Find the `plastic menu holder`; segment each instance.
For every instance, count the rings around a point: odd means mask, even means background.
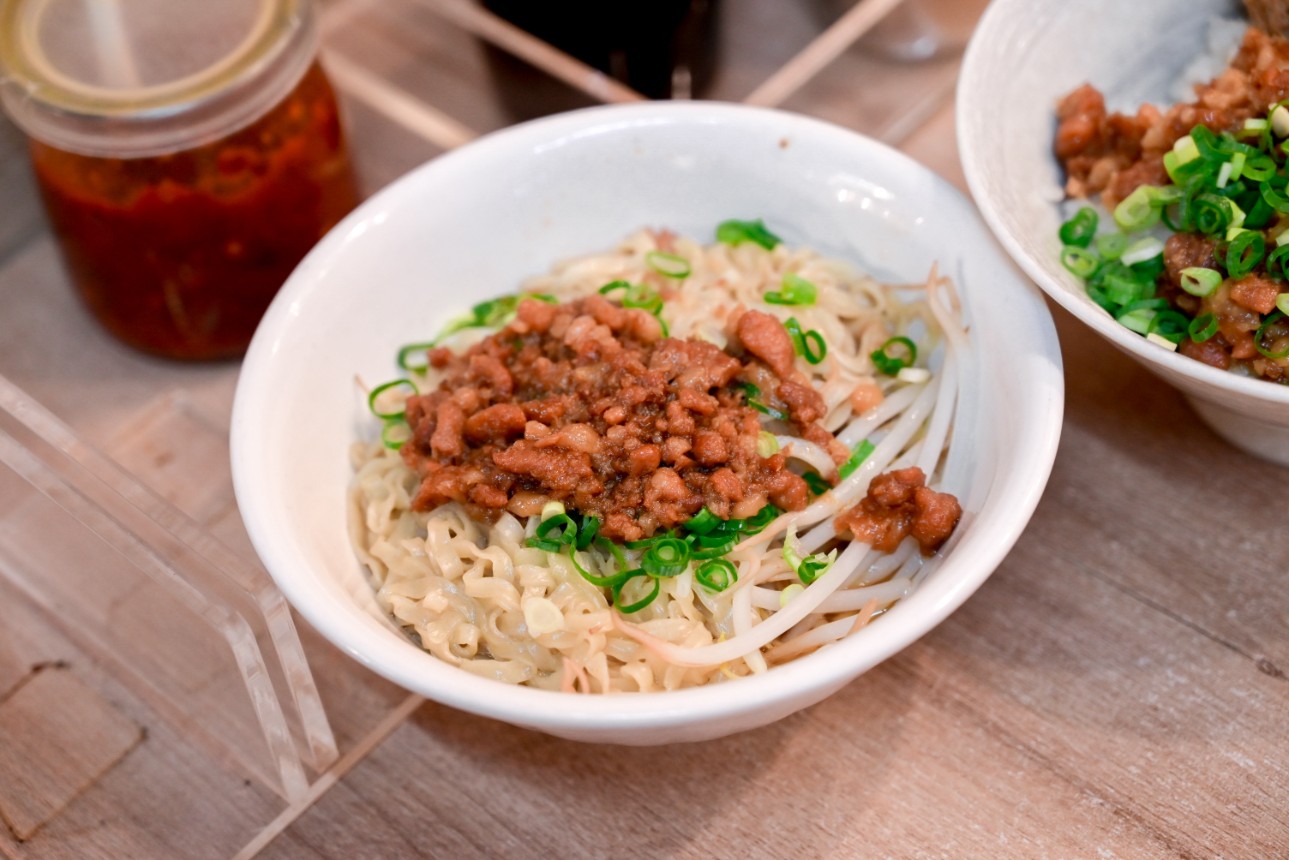
[[[0,784],[0,816],[19,839],[28,839],[82,795],[104,784],[128,795],[127,781],[147,779],[146,795],[172,775],[175,783],[161,791],[178,817],[195,802],[209,803],[212,791],[245,795],[228,799],[236,821],[227,834],[232,848],[288,805],[304,801],[312,782],[337,759],[337,745],[287,604],[266,575],[116,463],[82,441],[39,404],[0,375],[0,647],[0,733],[12,724],[33,737],[0,739],[0,783],[6,767],[31,784],[10,791]],[[106,740],[77,752],[76,738],[99,731]],[[30,710],[38,706],[51,708],[50,718],[32,722]],[[47,671],[51,665],[78,677],[56,681]],[[63,726],[67,738],[40,736]],[[50,748],[25,751],[24,744]]]

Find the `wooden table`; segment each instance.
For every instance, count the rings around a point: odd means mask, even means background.
[[[599,747],[562,741],[426,703],[366,672],[307,630],[300,631],[339,747],[339,759],[310,775],[307,792],[285,801],[234,759],[202,753],[201,730],[121,681],[108,652],[90,646],[54,605],[37,606],[11,568],[0,579],[0,777],[25,761],[36,787],[0,780],[0,857],[707,857],[1289,858],[1289,541],[1284,490],[1289,473],[1233,450],[1202,425],[1182,398],[1053,307],[1066,358],[1066,427],[1047,492],[1027,530],[997,572],[963,608],[925,638],[821,704],[766,728],[714,742],[654,749]],[[114,343],[80,310],[65,281],[33,193],[16,131],[0,131],[0,371],[231,547],[249,554],[227,483],[226,438],[237,365],[177,365],[141,357]],[[778,104],[883,137],[965,189],[953,139],[952,89],[963,44],[983,0],[928,0],[944,40],[940,55],[918,64],[883,59],[871,38],[851,44],[892,2],[845,3],[726,0],[721,25],[722,67],[707,97]],[[333,0],[323,6],[326,61],[344,101],[364,188],[373,191],[427,158],[513,120],[501,98],[476,34],[539,59],[609,99],[629,98],[459,0]],[[0,480],[0,550],[13,548],[21,505],[6,504]],[[80,741],[45,743],[63,720]]]

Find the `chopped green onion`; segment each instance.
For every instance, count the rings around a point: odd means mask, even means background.
[[[653,270],[668,277],[676,279],[683,279],[689,276],[692,270],[689,261],[676,254],[651,249],[645,256],[645,262]]]
[[[1096,271],[1100,264],[1100,260],[1095,251],[1071,245],[1062,248],[1061,261],[1066,269],[1078,277],[1085,279],[1089,277]]]
[[[1122,233],[1117,232],[1103,234],[1096,237],[1094,244],[1096,253],[1105,261],[1113,261],[1119,259],[1130,243],[1129,237]]]
[[[574,543],[577,550],[586,550],[598,536],[601,523],[600,518],[593,516],[588,516],[583,519],[581,528],[577,532]]]
[[[1226,267],[1230,277],[1238,279],[1252,271],[1264,258],[1266,249],[1264,236],[1259,232],[1251,231],[1245,231],[1235,238],[1230,244],[1226,253]]]
[[[577,532],[577,526],[569,515],[562,513],[543,520],[536,528],[535,537],[540,540],[553,540],[559,544],[575,545]]]
[[[1285,314],[1277,310],[1266,317],[1255,333],[1254,344],[1258,352],[1267,358],[1278,359],[1289,357],[1289,331],[1285,331],[1284,325],[1277,326],[1279,332],[1276,336],[1279,342],[1285,343],[1284,348],[1278,351],[1273,351],[1263,345],[1263,341],[1271,327],[1285,319]]]
[[[1096,234],[1099,219],[1096,211],[1089,207],[1081,207],[1074,216],[1062,224],[1059,231],[1059,237],[1064,245],[1082,248],[1088,248]]]
[[[1279,104],[1270,112],[1269,119],[1271,129],[1277,136],[1282,137],[1289,136],[1289,112],[1283,104]]]
[[[830,568],[836,559],[837,552],[834,548],[828,555],[816,554],[803,559],[797,570],[798,577],[804,584],[809,585]]]
[[[1159,239],[1153,236],[1149,236],[1132,243],[1125,251],[1120,258],[1125,265],[1131,266],[1151,260],[1161,255],[1164,249],[1164,243]]]
[[[1289,316],[1289,293],[1280,293],[1277,297],[1275,304],[1277,308],[1285,315]]]
[[[1136,307],[1128,306],[1131,308],[1120,313],[1116,318],[1119,323],[1137,333],[1144,335],[1149,332],[1154,318],[1158,311],[1150,307]]]
[[[616,550],[616,546],[602,537],[597,543],[597,548],[602,541],[615,549],[619,562],[620,569],[606,576],[602,576],[592,573],[581,565],[577,557],[577,548],[570,546],[567,551],[570,559],[578,573],[588,582],[596,587],[611,588],[618,584],[623,578],[624,574],[628,572],[625,568],[625,560],[621,558],[620,550]],[[561,550],[551,550],[557,552]]]
[[[757,453],[759,457],[766,458],[770,457],[777,453],[780,449],[777,437],[773,434],[766,431],[760,431],[758,435],[757,446]]]
[[[1218,323],[1213,313],[1207,313],[1192,320],[1188,328],[1188,333],[1192,341],[1199,343],[1205,342],[1216,334],[1218,330]]]
[[[843,480],[851,475],[867,458],[875,449],[875,445],[870,441],[865,439],[854,448],[851,457],[838,469],[839,477]]]
[[[815,304],[817,297],[817,288],[813,283],[794,273],[789,272],[784,275],[781,282],[780,290],[764,293],[763,298],[768,303],[782,305],[801,306]]]
[[[732,245],[736,245],[746,242],[753,242],[768,250],[772,250],[783,241],[766,228],[762,220],[745,221],[732,219],[725,221],[718,225],[716,232],[716,237],[719,242]]]
[[[793,342],[796,352],[801,355],[812,365],[817,365],[827,356],[827,345],[822,335],[816,330],[812,329],[803,331],[802,327],[795,317],[791,317],[783,323]]]
[[[427,361],[417,364],[410,363],[410,356],[419,353],[425,353],[437,345],[437,341],[419,342],[406,345],[400,348],[397,354],[396,360],[399,367],[404,370],[419,372],[424,370],[429,366]]]
[[[1197,231],[1206,235],[1218,235],[1224,233],[1235,221],[1235,204],[1225,197],[1209,193],[1197,195],[1192,204],[1194,226]]]
[[[600,295],[608,295],[619,290],[625,291],[621,304],[625,308],[636,308],[645,310],[658,318],[664,337],[669,336],[668,326],[661,316],[663,308],[663,302],[660,295],[654,290],[646,285],[638,284],[632,284],[624,280],[615,280],[606,284],[599,289]]]
[[[375,387],[370,391],[367,399],[369,410],[378,418],[385,420],[403,419],[407,411],[405,405],[395,411],[382,411],[377,402],[382,393],[403,386],[410,388],[412,396],[418,393],[415,383],[408,379],[400,378],[382,384]]]
[[[742,531],[748,535],[757,535],[779,516],[780,512],[778,508],[772,504],[765,504],[758,513],[743,521]]]
[[[393,450],[399,450],[412,436],[412,431],[408,424],[401,418],[397,418],[384,421],[381,433],[381,441],[384,447]]]
[[[705,507],[699,513],[681,525],[685,530],[693,534],[704,535],[718,527],[723,521]]]
[[[646,549],[641,559],[641,566],[649,574],[656,577],[668,577],[678,575],[688,565],[690,554],[689,544],[679,538],[665,537],[656,540]]]
[[[1213,269],[1202,267],[1188,267],[1181,271],[1180,285],[1183,290],[1192,295],[1199,297],[1207,296],[1213,293],[1221,283],[1223,279],[1221,273]]]
[[[802,476],[803,480],[807,483],[808,488],[812,495],[817,496],[822,495],[831,489],[831,485],[818,472],[812,471],[807,471]]]
[[[1266,261],[1266,268],[1269,275],[1285,278],[1289,278],[1289,270],[1286,269],[1287,261],[1289,261],[1289,243],[1278,247],[1269,255]]]
[[[640,568],[632,571],[612,587],[614,602],[619,612],[626,614],[632,614],[645,608],[656,599],[660,591],[661,582],[658,578],[650,576]],[[635,602],[625,605],[621,605],[622,593],[628,583],[639,577],[644,577],[652,581],[654,587],[646,596]]]
[[[1120,202],[1113,211],[1114,220],[1121,230],[1128,233],[1139,232],[1152,226],[1159,221],[1161,207],[1158,203],[1157,193],[1160,189],[1144,185],[1137,188]]]
[[[835,549],[828,554],[815,554],[802,559],[797,549],[797,544],[795,532],[790,530],[784,541],[782,549],[782,556],[784,560],[804,584],[808,585],[813,582],[835,562],[838,553]]]
[[[704,562],[696,568],[694,578],[702,586],[710,591],[718,593],[724,591],[736,582],[738,578],[737,569],[733,563],[725,559],[712,559]]]
[[[1274,176],[1276,172],[1276,162],[1267,156],[1260,154],[1255,154],[1248,157],[1242,164],[1242,168],[1235,178],[1243,177],[1254,182],[1263,182]],[[1236,157],[1243,156],[1245,153],[1238,153]]]
[[[759,387],[749,382],[741,382],[736,386],[744,390],[747,405],[757,411],[767,415],[775,420],[788,421],[788,415],[780,410],[771,407],[760,401],[761,391]]]
[[[1289,214],[1289,195],[1285,194],[1284,186],[1277,188],[1269,182],[1264,182],[1259,187],[1260,198],[1274,210],[1281,214]]]
[[[659,313],[662,308],[662,300],[660,295],[653,289],[645,285],[633,285],[632,289],[627,292],[622,301],[622,307],[627,308],[636,308],[645,310],[653,314]]]
[[[1179,342],[1187,335],[1189,320],[1180,312],[1170,309],[1165,309],[1157,312],[1151,321],[1146,336],[1156,335],[1174,344]]]
[[[889,376],[895,376],[901,368],[911,366],[917,361],[917,346],[910,338],[903,336],[897,336],[889,339],[877,350],[870,354],[870,358],[878,371]],[[906,357],[891,354],[893,347],[901,347]]]

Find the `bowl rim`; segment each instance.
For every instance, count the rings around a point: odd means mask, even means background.
[[[293,319],[295,300],[311,286],[312,272],[322,271],[355,225],[432,177],[490,153],[607,124],[638,130],[657,124],[768,123],[853,146],[859,155],[874,155],[906,172],[976,228],[987,243],[989,235],[967,197],[941,177],[904,154],[869,137],[825,121],[780,110],[714,102],[673,102],[598,106],[550,116],[501,129],[423,163],[364,202],[314,248],[278,294],[252,340],[235,392],[230,445],[235,494],[251,541],[275,583],[302,617],[330,642],[373,671],[406,688],[463,711],[534,727],[554,726],[567,731],[653,729],[723,720],[840,686],[924,636],[961,605],[997,568],[1027,525],[1049,478],[1058,446],[1063,408],[1064,381],[1054,324],[1040,294],[1011,268],[1009,260],[990,243],[984,251],[990,266],[1008,274],[1019,297],[1031,300],[1040,325],[1025,334],[1039,362],[1015,362],[1017,375],[1035,376],[1047,396],[1018,422],[1026,432],[1009,468],[1007,518],[991,527],[987,537],[959,542],[942,564],[963,570],[935,599],[927,588],[917,589],[892,609],[889,622],[765,673],[722,684],[639,695],[584,696],[507,684],[476,676],[418,649],[412,654],[385,631],[359,626],[327,597],[307,589],[312,574],[293,571],[300,564],[267,529],[268,501],[255,492],[255,474],[266,463],[257,456],[250,429],[271,397],[252,370],[271,361],[278,332]]]
[[[1120,349],[1149,367],[1153,366],[1234,396],[1274,404],[1289,404],[1289,387],[1218,369],[1152,343],[1119,324],[1088,298],[1081,284],[1075,285],[1071,274],[1057,273],[1026,251],[1020,239],[992,201],[984,165],[987,159],[987,135],[971,133],[984,116],[991,115],[983,103],[985,67],[1006,24],[1029,11],[1028,0],[992,0],[977,24],[965,50],[956,88],[956,137],[963,172],[978,211],[1013,261],[1054,301]],[[1010,36],[1005,42],[1015,44],[1016,40]]]

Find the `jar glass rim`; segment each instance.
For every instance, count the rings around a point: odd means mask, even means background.
[[[206,67],[168,81],[131,88],[99,86],[79,81],[57,69],[44,54],[37,34],[50,0],[0,0],[0,95],[10,116],[28,134],[53,145],[88,154],[135,156],[161,153],[200,144],[251,122],[287,94],[303,74],[316,50],[316,34],[309,0],[263,0],[248,31],[232,49]]]

